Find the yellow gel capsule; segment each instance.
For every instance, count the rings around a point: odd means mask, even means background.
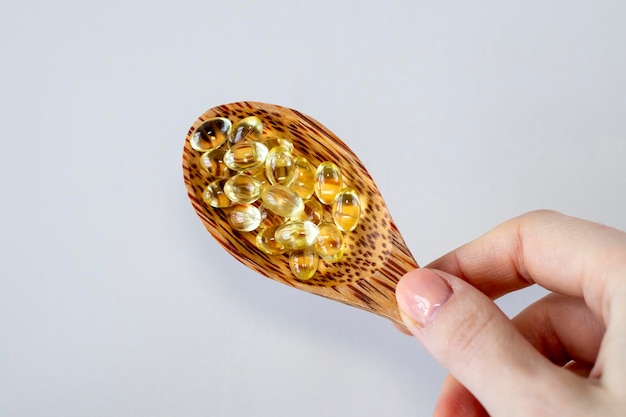
[[[222,179],[213,182],[208,185],[203,192],[202,197],[203,201],[209,205],[216,208],[222,208],[229,207],[232,203],[229,199],[225,194],[223,190],[226,180]]]
[[[237,204],[230,208],[227,215],[228,221],[233,229],[246,232],[254,230],[260,225],[261,217],[258,208],[248,204]]]
[[[201,167],[207,171],[208,173],[217,178],[227,178],[231,176],[234,172],[225,165],[224,161],[225,149],[214,149],[214,150],[206,152],[200,156],[200,163]]]
[[[229,168],[236,171],[243,171],[252,169],[262,165],[265,161],[268,153],[267,147],[263,143],[252,141],[244,141],[234,145],[228,150],[224,156],[224,163]]]
[[[340,230],[347,232],[353,231],[357,227],[361,213],[361,203],[357,192],[351,188],[346,188],[337,194],[333,202],[332,209],[332,213],[333,221]]]
[[[243,171],[244,173],[249,175],[261,182],[262,190],[266,188],[267,186],[271,185],[267,179],[265,175],[265,166],[264,164],[259,166],[252,169]]]
[[[263,141],[263,143],[267,146],[269,150],[272,150],[274,147],[281,146],[285,147],[289,152],[293,152],[294,148],[293,144],[288,139],[282,138],[271,138],[273,139],[268,139]]]
[[[340,169],[334,164],[330,162],[323,162],[318,167],[315,173],[314,191],[319,200],[324,204],[328,205],[332,204],[336,194],[343,188],[343,181]]]
[[[212,118],[206,121],[199,126],[192,135],[190,139],[190,144],[193,149],[200,152],[204,152],[209,151],[218,147],[225,143],[231,135],[232,125],[229,119],[218,117],[216,118]]]
[[[295,218],[301,215],[304,209],[304,204],[301,198],[293,191],[287,187],[279,184],[271,185],[262,191],[261,196],[262,201],[265,207],[274,213],[286,218]]]
[[[297,218],[300,220],[308,220],[312,222],[318,226],[324,217],[324,208],[320,202],[316,199],[309,199],[304,204],[304,210],[302,214]]]
[[[227,180],[224,186],[224,193],[233,203],[251,203],[255,201],[260,197],[262,185],[260,181],[250,175],[242,174],[237,174]]]
[[[295,172],[294,158],[286,147],[278,146],[271,149],[268,154],[265,162],[266,172],[266,176],[271,184],[281,184],[287,186],[293,181]]]
[[[311,279],[315,274],[317,270],[319,262],[319,259],[315,250],[312,246],[306,248],[293,250],[290,254],[289,259],[289,263],[291,271],[297,279],[304,280]]]
[[[309,221],[290,221],[279,226],[275,233],[275,238],[278,243],[288,249],[301,249],[314,244],[317,239],[319,232],[318,226]]]
[[[327,222],[323,222],[318,226],[319,230],[319,234],[315,247],[320,257],[326,261],[331,262],[337,262],[342,256],[344,252],[344,241],[342,232],[333,223]]]
[[[285,247],[277,242],[275,238],[275,232],[279,225],[275,225],[264,228],[260,230],[256,237],[256,244],[257,248],[267,254],[272,255],[278,255],[283,253],[286,251]]]
[[[294,161],[295,170],[294,177],[289,187],[293,190],[304,200],[308,200],[314,193],[315,174],[315,167],[304,157],[297,157]]]
[[[243,141],[260,141],[262,136],[263,128],[261,120],[255,116],[249,116],[236,123],[232,128],[232,134],[230,138],[230,144],[236,144]]]
[[[285,222],[285,219],[269,210],[261,203],[258,207],[261,214],[261,227],[277,226]]]

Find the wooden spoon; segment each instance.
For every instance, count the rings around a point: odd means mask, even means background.
[[[183,150],[183,170],[185,183],[192,205],[205,227],[225,250],[245,265],[267,277],[284,284],[374,313],[402,324],[395,299],[395,287],[400,277],[405,273],[418,267],[397,228],[391,218],[385,203],[373,180],[362,163],[347,145],[317,121],[295,110],[275,105],[253,102],[238,102],[212,108],[198,118],[188,132]],[[290,269],[287,255],[269,256],[254,246],[254,233],[234,231],[228,223],[225,213],[206,204],[202,198],[203,192],[212,179],[199,163],[201,153],[193,149],[190,144],[193,133],[204,121],[216,117],[228,118],[233,124],[247,116],[257,116],[263,123],[263,137],[289,139],[294,145],[294,155],[303,155],[315,166],[325,161],[331,161],[341,169],[345,184],[355,189],[360,195],[362,210],[358,227],[353,231],[345,234],[345,254],[338,263],[326,263],[321,260],[315,277],[305,281],[295,279]]]

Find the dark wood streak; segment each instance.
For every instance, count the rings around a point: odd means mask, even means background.
[[[375,286],[372,285],[368,280],[362,279],[357,281],[356,280],[356,284],[360,286],[361,288],[367,292],[371,292],[373,291],[378,293],[383,296],[387,295],[386,294]]]
[[[382,280],[375,278],[371,278],[372,282],[376,283],[379,286],[386,288],[388,291],[396,293],[395,292],[395,287],[388,284],[388,283],[383,280]]]

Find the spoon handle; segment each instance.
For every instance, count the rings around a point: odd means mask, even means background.
[[[395,288],[400,278],[406,273],[419,267],[406,245],[395,224],[391,219],[389,226],[391,241],[391,250],[385,263],[372,276],[359,279],[345,286],[333,288],[335,291],[339,291],[349,300],[349,304],[389,319],[403,326],[395,298]],[[340,301],[342,300],[331,294],[330,298]]]

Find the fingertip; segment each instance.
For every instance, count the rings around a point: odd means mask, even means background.
[[[452,289],[448,282],[441,276],[432,270],[420,268],[409,272],[402,277],[396,288],[396,297],[401,316],[408,329],[413,332],[417,329],[422,328],[431,323],[439,310],[452,295]]]
[[[395,322],[392,322],[392,323],[397,330],[406,335],[407,335],[411,336],[412,334],[407,328],[405,325]]]

